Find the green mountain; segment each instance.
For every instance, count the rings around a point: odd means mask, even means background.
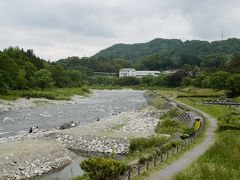
[[[175,49],[182,46],[182,41],[177,39],[167,40],[169,39],[162,39],[158,38],[146,43],[126,44],[116,44],[110,47],[100,51],[100,52],[93,56],[96,57],[103,57],[119,59],[133,60],[140,59],[149,55],[159,52],[166,52]]]
[[[202,56],[216,54],[225,54],[231,55],[240,52],[240,39],[233,38],[222,41],[214,41],[212,42],[196,40],[186,41],[184,42],[180,40],[176,39],[164,39],[158,38],[146,43],[126,44],[116,44],[110,47],[100,51],[100,52],[93,56],[94,58],[103,57],[113,59],[123,59],[131,61],[144,59],[145,57],[153,55],[157,53],[168,55],[171,55],[173,58],[188,54],[193,54],[196,56]]]

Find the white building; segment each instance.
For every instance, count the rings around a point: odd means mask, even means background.
[[[119,72],[119,77],[136,77],[141,78],[141,77],[150,75],[151,76],[156,76],[160,75],[160,71],[137,71],[133,68],[123,68],[125,69],[121,69]]]
[[[119,77],[135,77],[135,72],[137,71],[133,68],[123,68],[125,69],[120,69],[119,73]]]

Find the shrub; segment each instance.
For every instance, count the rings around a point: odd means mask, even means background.
[[[130,145],[129,149],[131,153],[132,152],[139,150],[137,151],[142,151],[148,148],[155,147],[159,147],[163,145],[165,142],[166,144],[167,138],[165,137],[151,136],[153,137],[145,138],[134,138],[130,140]]]
[[[192,128],[186,128],[188,129],[184,129],[183,134],[188,135],[188,137],[193,135],[194,133],[194,129]]]
[[[156,133],[166,134],[170,134],[170,135],[174,134],[178,132],[182,132],[186,129],[188,128],[187,124],[184,123],[176,120],[172,120],[168,118],[164,120],[159,122],[156,127],[155,129]]]
[[[179,115],[179,113],[176,108],[171,108],[169,112],[169,117],[172,118],[173,118]]]
[[[161,149],[157,149],[159,150],[156,150],[156,154],[159,156],[163,153]]]
[[[122,174],[127,170],[127,166],[124,164],[116,160],[112,159],[107,159],[101,158],[95,157],[97,158],[90,158],[86,160],[83,161],[80,165],[83,170],[88,173],[90,179],[101,180],[107,179],[111,179],[116,178],[116,177],[118,174]]]
[[[182,134],[180,137],[182,140],[187,139],[189,138],[189,134]]]
[[[152,154],[148,154],[150,155],[147,155],[146,159],[148,160],[146,161],[151,161],[154,157]]]
[[[148,159],[144,156],[140,157],[138,161],[140,164],[144,164],[147,160]]]
[[[181,141],[171,141],[167,143],[163,146],[162,150],[163,152],[167,152],[169,150],[174,147],[174,148],[181,144]]]
[[[163,109],[164,105],[164,100],[163,99],[159,97],[155,97],[154,99],[150,100],[150,102],[149,103],[153,106],[158,109]]]

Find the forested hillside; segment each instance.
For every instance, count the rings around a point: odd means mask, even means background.
[[[225,68],[225,65],[230,62],[233,55],[240,53],[240,40],[234,38],[229,40],[212,42],[193,40],[195,41],[187,41],[183,42],[180,40],[176,40],[156,39],[147,43],[141,43],[130,45],[120,44],[114,45],[111,47],[101,51],[93,57],[87,58],[72,57],[58,61],[57,63],[63,65],[67,69],[78,69],[88,73],[99,72],[118,72],[120,68],[129,67],[133,67],[138,70],[159,70],[178,69],[182,69],[184,65],[198,66],[200,68],[209,71]]]
[[[136,61],[130,61],[127,59],[117,59],[113,57],[108,57],[98,56],[87,58],[71,57],[50,63],[34,55],[33,50],[24,51],[23,49],[10,47],[0,52],[0,90],[2,94],[8,90],[25,89],[43,89],[54,87],[80,87],[86,84],[93,86],[130,86],[153,87],[175,87],[183,85],[186,86],[195,86],[199,87],[230,90],[232,96],[240,95],[240,40],[236,39],[229,39],[225,41],[218,41],[210,43],[205,41],[190,41],[182,42],[179,40],[170,40],[157,39],[145,44],[127,45],[131,50],[122,51],[130,57],[136,57],[136,52],[143,52],[141,54],[154,53]],[[167,75],[162,74],[160,77],[145,77],[141,79],[132,77],[118,78],[117,74],[120,68],[132,67],[141,70],[158,70],[179,69],[175,74]],[[116,75],[111,77],[97,76],[94,72],[116,73]],[[119,47],[126,45],[115,45]],[[138,51],[133,50],[137,47]]]
[[[10,47],[0,52],[0,93],[4,93],[8,90],[40,88],[42,90],[53,86],[58,87],[78,87],[83,85],[83,76],[81,72],[74,70],[70,70],[66,71],[62,66],[56,65],[53,62],[52,64],[40,58],[35,56],[33,50],[29,50],[25,51],[17,47]]]
[[[125,59],[131,61],[144,59],[146,57],[158,53],[162,53],[166,55],[170,56],[170,58],[176,61],[180,59],[182,55],[190,54],[194,54],[196,56],[200,56],[218,54],[226,54],[230,55],[240,51],[240,40],[235,38],[230,39],[222,41],[214,41],[212,42],[196,40],[182,42],[181,40],[173,39],[162,39],[158,38],[146,43],[140,43],[129,45],[131,44],[117,44],[103,50],[98,53],[92,57],[105,57],[113,59]]]
[[[170,40],[164,39],[155,39],[147,43],[140,43],[129,45],[131,44],[117,44],[110,47],[101,51],[94,56],[95,57],[105,57],[115,59],[124,59],[133,61],[134,60],[138,60],[150,55],[161,52],[164,53],[181,47],[183,43],[181,40],[174,39]]]

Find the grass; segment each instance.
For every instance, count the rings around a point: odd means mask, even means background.
[[[218,119],[226,115],[229,111],[234,109],[235,108],[231,107],[216,105],[207,105],[203,104],[201,98],[178,98],[178,100],[184,103],[197,108],[217,118]]]
[[[157,147],[161,146],[167,142],[168,140],[169,139],[165,137],[151,136],[153,137],[143,138],[132,138],[130,141],[130,145],[129,149],[130,153],[132,152],[139,151],[143,151],[149,148]]]
[[[90,91],[87,87],[83,86],[85,87],[73,88],[59,88],[47,89],[43,91],[39,90],[13,90],[4,95],[0,95],[0,99],[13,100],[17,99],[21,97],[25,97],[40,98],[45,98],[53,100],[70,100],[71,96],[76,95],[85,95],[88,93],[90,93]]]
[[[217,140],[215,144],[195,162],[191,166],[185,170],[177,174],[173,179],[176,180],[188,180],[192,179],[197,180],[208,179],[213,180],[240,179],[240,155],[239,157],[240,151],[240,130],[227,130],[225,131],[217,131]],[[236,109],[232,107],[223,106],[215,105],[206,105],[202,104],[201,99],[197,98],[191,99],[193,98],[181,98],[180,100],[185,103],[197,108],[217,118],[219,122],[225,121],[231,117],[231,115],[236,115]],[[237,113],[238,121],[240,117]]]
[[[222,96],[226,93],[225,92],[224,90],[206,89],[207,88],[188,87],[179,87],[177,88],[158,88],[157,91],[160,95],[167,96],[171,96],[177,98],[175,97],[184,96],[189,96],[189,97],[193,96],[197,97],[201,96],[206,97],[218,96]]]
[[[154,167],[150,167],[149,170],[144,170],[146,171],[142,172],[140,176],[136,176],[131,178],[134,180],[143,180],[155,173],[161,170],[170,164],[179,159],[185,154],[190,151],[196,146],[203,141],[206,135],[206,128],[208,128],[209,124],[207,120],[206,125],[206,127],[201,136],[198,138],[191,144],[185,148],[181,151],[176,154],[165,161],[158,164]]]
[[[197,180],[207,179],[211,180],[240,179],[240,155],[239,157],[240,151],[240,131],[225,131],[218,134],[217,142],[202,156],[196,162],[191,165],[191,167],[177,174],[174,180],[188,180],[192,179]]]

